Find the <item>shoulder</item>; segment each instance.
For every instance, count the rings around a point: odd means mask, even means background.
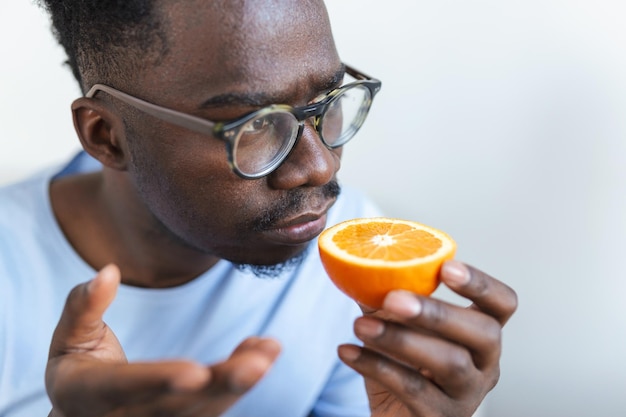
[[[15,283],[18,276],[24,279],[36,279],[28,276],[36,271],[40,273],[48,272],[46,268],[52,266],[57,268],[64,258],[71,257],[71,248],[66,241],[53,213],[49,195],[50,181],[59,173],[59,166],[53,166],[37,173],[28,178],[10,185],[0,187],[0,270],[3,275],[0,280],[11,280]]]
[[[0,187],[0,241],[8,239],[13,236],[15,230],[21,229],[23,230],[33,227],[33,211],[37,212],[45,202],[43,197],[45,197],[45,178],[42,176],[37,176],[6,186]]]
[[[47,236],[41,226],[41,213],[46,212],[42,207],[46,205],[45,196],[45,180],[43,176],[36,176],[31,178],[0,188],[0,275],[0,280],[3,286],[13,279],[16,274],[23,269],[23,260],[26,252],[32,245],[32,243]]]
[[[66,163],[46,168],[21,181],[0,187],[0,231],[7,233],[17,230],[27,230],[31,227],[36,227],[41,224],[41,220],[54,221],[49,196],[49,187],[52,180],[58,177],[92,171],[98,169],[97,162],[83,152],[79,152],[76,156]]]
[[[48,204],[47,193],[47,189],[50,175],[46,172],[42,172],[27,179],[6,186],[0,187],[0,229],[3,233],[1,235],[5,236],[15,229],[27,229],[33,226],[36,213],[40,213]]]

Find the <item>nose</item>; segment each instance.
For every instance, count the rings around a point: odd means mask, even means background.
[[[324,145],[314,127],[307,121],[304,126],[302,134],[286,160],[273,172],[267,176],[270,187],[277,189],[289,189],[301,186],[321,186],[333,180],[340,167],[341,148],[329,149]]]

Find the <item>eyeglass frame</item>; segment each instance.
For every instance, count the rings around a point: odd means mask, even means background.
[[[209,134],[218,139],[223,140],[226,144],[229,166],[232,171],[244,179],[256,179],[268,175],[279,167],[289,155],[302,135],[305,121],[313,116],[313,126],[324,145],[329,149],[335,149],[344,145],[353,137],[362,125],[368,113],[374,97],[381,89],[381,81],[365,74],[344,63],[345,73],[353,77],[356,81],[340,86],[316,98],[314,102],[306,106],[296,107],[286,104],[272,104],[229,121],[217,122],[165,107],[154,104],[104,84],[95,83],[83,97],[93,98],[98,91],[102,91],[147,114],[161,120],[205,135]],[[288,149],[270,165],[260,172],[255,174],[248,174],[241,171],[237,165],[234,152],[238,129],[254,118],[277,111],[290,112],[299,123],[299,128]],[[330,144],[323,138],[321,120],[327,109],[336,96],[360,84],[369,90],[369,99],[362,106],[360,111],[361,115],[354,133],[346,139],[336,144]]]

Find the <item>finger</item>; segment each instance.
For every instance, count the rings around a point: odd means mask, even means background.
[[[255,336],[250,336],[240,343],[233,351],[230,356],[232,357],[232,356],[245,351],[248,350],[253,349],[257,346],[258,346],[261,340],[263,340],[259,337]]]
[[[270,368],[279,355],[281,349],[279,343],[273,339],[265,338],[252,337],[245,340],[234,350],[228,360],[212,367],[214,375],[215,382],[214,386],[221,390],[229,391],[237,393],[241,393],[245,392],[258,382]]]
[[[211,379],[202,396],[202,401],[198,401],[193,410],[193,415],[220,415],[229,408],[262,378],[271,367],[278,356],[280,351],[280,346],[275,340],[258,338],[249,338],[236,348],[228,359],[223,362],[210,367]]]
[[[444,263],[441,270],[441,279],[447,286],[460,295],[469,299],[474,303],[473,307],[478,309],[490,315],[498,320],[503,326],[517,309],[518,300],[515,291],[503,283],[495,279],[483,272],[470,266],[457,261],[452,260]]]
[[[501,352],[501,327],[497,320],[482,312],[457,306],[429,297],[421,297],[406,291],[399,290],[390,292],[386,297],[383,304],[383,309],[395,317],[397,321],[414,331],[431,334],[468,349],[472,352],[476,366],[482,369],[497,363]]]
[[[114,265],[108,265],[101,270],[94,279],[86,283],[76,286],[69,294],[61,317],[54,334],[50,352],[50,358],[76,349],[88,349],[91,343],[97,341],[104,327],[102,316],[115,297],[121,278],[119,269]]]
[[[210,367],[210,379],[203,389],[197,392],[177,390],[180,395],[160,399],[152,405],[155,412],[161,413],[165,410],[179,411],[184,410],[184,415],[213,416],[221,415],[239,399],[263,377],[271,367],[280,353],[280,345],[275,340],[257,337],[249,337],[237,346],[228,359],[223,362]],[[129,410],[141,410],[145,412],[146,408],[136,407]],[[132,412],[127,415],[135,415],[138,413]]]
[[[476,378],[480,376],[469,350],[456,343],[451,343],[445,339],[416,332],[400,324],[387,322],[373,317],[360,317],[355,322],[354,329],[355,333],[364,343],[367,348],[408,366],[415,370],[426,370],[431,379],[435,381],[440,388],[452,397],[457,397],[467,391],[467,387]]]
[[[71,415],[93,415],[95,411],[106,412],[124,406],[151,402],[167,393],[181,393],[198,391],[207,386],[211,378],[211,373],[208,368],[194,362],[184,361],[120,364],[95,362],[79,355],[72,355],[80,357],[71,359],[66,356],[52,360],[57,362],[53,378],[48,381],[47,387],[51,398],[56,407]],[[86,400],[78,403],[74,400],[80,398]],[[79,409],[87,404],[89,408]]]
[[[169,362],[137,363],[123,364],[117,365],[101,364],[98,369],[92,369],[85,377],[83,384],[91,385],[106,396],[112,398],[118,398],[129,397],[128,392],[141,392],[145,397],[164,392],[187,392],[200,390],[208,384],[211,378],[211,371],[206,366],[190,361],[167,361]],[[92,376],[97,373],[97,380]]]
[[[433,383],[419,373],[366,348],[362,348],[354,345],[340,345],[338,349],[338,355],[343,362],[367,379],[374,380],[392,393],[411,411],[411,415],[419,416],[433,415],[444,395]]]
[[[104,313],[115,297],[121,278],[120,272],[116,265],[110,264],[99,271],[95,278],[88,282],[75,287],[69,295],[64,313],[69,313],[65,319],[67,323],[71,324],[73,328],[91,327],[94,322],[100,322]]]

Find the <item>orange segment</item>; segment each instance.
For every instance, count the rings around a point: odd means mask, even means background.
[[[389,222],[358,223],[340,230],[333,236],[333,242],[349,254],[362,258],[387,260],[392,261],[408,260],[433,254],[442,246],[441,240],[429,232],[417,229],[409,225]]]
[[[442,263],[454,256],[456,245],[452,238],[443,232],[416,222],[387,218],[363,218],[345,221],[327,229],[319,236],[318,245],[322,262],[332,281],[346,294],[361,303],[374,308],[379,308],[386,294],[393,289],[403,289],[424,295],[430,295],[439,284],[438,274]]]

